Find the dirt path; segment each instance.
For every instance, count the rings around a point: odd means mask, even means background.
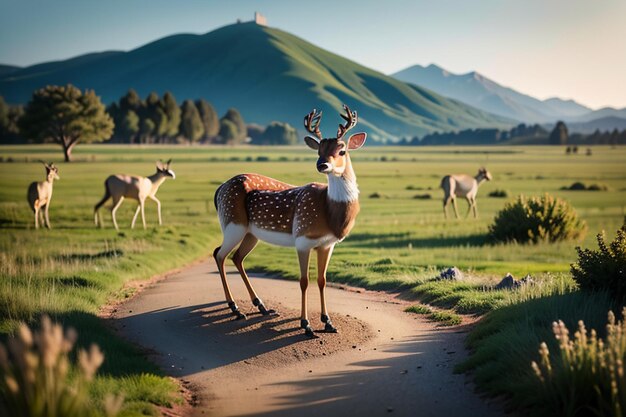
[[[318,339],[307,340],[299,328],[300,289],[298,282],[273,279],[252,275],[253,285],[268,307],[277,309],[281,316],[269,318],[255,314],[250,301],[243,298],[247,293],[238,275],[229,273],[231,289],[242,298],[237,302],[249,318],[245,321],[233,321],[223,299],[223,293],[214,263],[204,262],[193,266],[147,288],[138,296],[119,307],[113,322],[124,336],[154,352],[154,358],[168,373],[191,383],[200,398],[195,414],[205,416],[338,416],[347,415],[370,416],[386,415],[409,416],[502,416],[500,408],[477,397],[466,377],[452,374],[454,364],[465,356],[463,341],[465,333],[462,328],[442,329],[416,316],[403,312],[403,302],[387,294],[362,290],[327,288],[327,300],[332,319],[339,329],[339,334],[318,333]],[[314,329],[322,329],[319,319],[319,294],[313,281],[309,289],[309,312]]]

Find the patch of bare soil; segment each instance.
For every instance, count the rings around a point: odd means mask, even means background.
[[[247,316],[247,320],[234,320],[229,308],[223,305],[204,308],[192,312],[201,315],[205,322],[204,326],[217,330],[222,343],[227,345],[234,342],[247,345],[262,344],[276,346],[275,349],[244,359],[245,363],[269,369],[273,369],[294,362],[307,360],[313,358],[331,355],[336,352],[353,349],[358,350],[373,337],[372,329],[364,322],[349,315],[333,315],[332,319],[334,326],[338,329],[338,333],[328,333],[321,330],[315,330],[315,338],[307,338],[300,327],[300,312],[290,308],[276,300],[266,299],[267,304],[278,311],[279,315],[262,316],[255,307],[245,308],[250,304],[249,300],[236,300],[241,310]],[[309,318],[314,329],[324,329],[317,315],[315,319]],[[293,343],[294,339],[299,339],[298,343]]]

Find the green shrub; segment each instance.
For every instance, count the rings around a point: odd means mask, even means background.
[[[553,323],[553,331],[558,344],[558,353],[551,355],[546,342],[541,343],[539,351],[540,357],[539,363],[533,361],[531,364],[537,378],[537,395],[542,396],[547,410],[551,415],[568,416],[608,416],[623,417],[626,413],[626,379],[624,375],[624,362],[626,358],[626,321],[616,321],[614,314],[609,311],[605,340],[598,338],[595,330],[587,331],[582,319],[572,341],[569,335],[569,331],[562,321]],[[621,314],[626,314],[626,307]]]
[[[509,196],[508,192],[506,190],[496,189],[497,190],[491,191],[488,195],[489,197],[498,198],[505,198]]]
[[[489,233],[492,240],[501,242],[536,243],[543,241],[554,242],[568,240],[581,239],[585,235],[587,228],[586,223],[579,218],[576,212],[570,204],[562,199],[545,194],[541,197],[533,197],[527,198],[522,195],[512,202],[506,204],[504,208],[496,215],[494,222],[489,228]]]
[[[599,250],[582,249],[577,246],[578,258],[577,263],[571,265],[571,272],[574,279],[582,289],[589,290],[606,289],[618,299],[624,299],[626,296],[626,223],[618,230],[614,241],[607,246],[605,239],[604,233],[598,234],[597,238]]]

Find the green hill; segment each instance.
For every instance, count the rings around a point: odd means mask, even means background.
[[[437,130],[445,131],[478,127],[500,127],[511,124],[509,120],[477,109],[413,85],[407,84],[315,46],[295,36],[277,29],[246,23],[227,26],[203,35],[182,34],[167,37],[128,52],[112,51],[85,55],[68,60],[41,64],[17,70],[0,77],[0,92],[10,104],[27,102],[33,90],[48,84],[73,84],[81,88],[93,88],[106,103],[116,100],[130,88],[135,88],[143,98],[151,91],[172,91],[178,100],[203,97],[212,102],[221,114],[229,107],[238,107],[247,121],[264,124],[274,120],[286,121],[301,129],[303,115],[315,107],[326,112],[321,131],[328,136],[334,135],[339,120],[337,112],[343,102],[358,110],[363,128],[376,138],[395,138],[406,135],[422,135]]]

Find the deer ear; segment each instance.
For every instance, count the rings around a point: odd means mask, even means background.
[[[166,166],[168,169],[171,163],[172,159],[171,158],[167,161]]]
[[[304,140],[308,147],[314,150],[318,150],[319,148],[319,140],[310,136],[305,136]]]
[[[362,133],[357,133],[350,136],[348,140],[348,149],[351,150],[355,150],[361,148],[365,142],[367,137],[366,133],[360,132]]]
[[[162,161],[158,160],[157,162],[156,160],[156,166],[158,170],[163,170],[163,165]]]

